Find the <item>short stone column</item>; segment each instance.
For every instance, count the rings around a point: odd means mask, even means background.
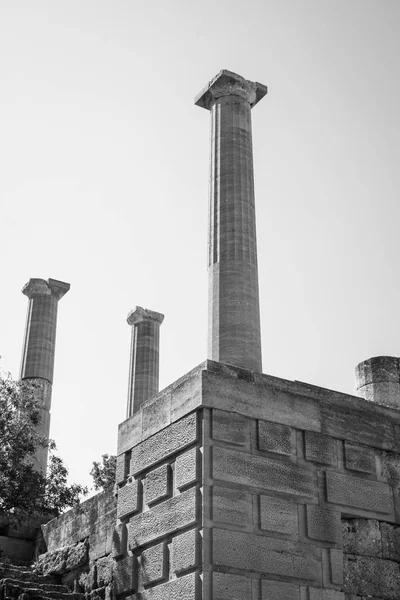
[[[70,288],[70,284],[52,279],[45,280],[32,277],[24,287],[22,291],[29,299],[26,327],[23,347],[20,378],[24,380],[30,380],[35,383],[36,392],[40,405],[40,420],[37,431],[45,438],[49,439],[50,423],[50,414],[54,366],[56,335],[58,302]],[[35,467],[45,474],[47,464],[48,452],[47,448],[38,448],[35,454]]]
[[[400,359],[396,357],[386,356],[379,356],[368,359],[362,362],[357,365],[355,370],[357,395],[381,405],[399,409],[400,407]]]
[[[130,363],[129,375],[127,409],[127,418],[133,415],[140,407],[143,402],[158,393],[159,389],[159,328],[164,319],[164,315],[138,306],[128,314],[127,321],[132,328]]]
[[[208,257],[209,275],[209,312],[208,355],[211,359],[256,371],[262,370],[257,253],[251,119],[251,108],[267,94],[267,87],[259,83],[248,81],[236,74],[223,69],[195,99],[195,104],[211,111],[211,150]]]

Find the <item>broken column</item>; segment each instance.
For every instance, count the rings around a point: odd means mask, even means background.
[[[131,349],[128,390],[127,411],[127,418],[133,415],[140,407],[143,402],[159,392],[159,328],[164,319],[164,315],[138,306],[128,314],[127,321],[132,327]]]
[[[356,367],[356,381],[357,395],[374,402],[378,404],[394,408],[400,408],[400,359],[396,357],[386,356],[380,356],[371,358],[360,363]]]
[[[38,425],[38,431],[44,438],[49,439],[50,423],[50,414],[55,352],[58,302],[70,288],[70,284],[53,279],[43,280],[45,279],[31,278],[22,291],[29,299],[26,327],[24,341],[20,376],[21,380],[31,380],[35,385],[35,395],[39,398],[40,410],[40,421]],[[48,452],[47,448],[38,448],[35,454],[35,467],[45,474],[47,464]]]
[[[223,69],[195,99],[195,104],[211,111],[211,155],[208,260],[209,270],[209,316],[208,355],[211,359],[256,371],[262,371],[259,300],[255,212],[251,119],[251,108],[267,94],[267,87],[259,83],[248,81],[236,74]]]

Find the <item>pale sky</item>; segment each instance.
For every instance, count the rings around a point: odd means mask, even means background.
[[[125,418],[130,338],[126,315],[137,304],[162,313],[160,380],[161,389],[207,358],[207,243],[209,113],[193,105],[193,97],[223,67],[267,85],[270,93],[252,110],[264,372],[354,394],[354,366],[363,359],[383,354],[400,356],[400,287],[398,279],[400,203],[400,0],[204,0],[200,3],[187,0],[0,0],[0,179],[2,283],[0,329],[2,365],[18,377],[28,299],[19,292],[30,277],[59,279],[71,283],[71,291],[60,301],[57,340],[51,433],[74,481],[90,484],[91,461],[116,450],[117,425]]]

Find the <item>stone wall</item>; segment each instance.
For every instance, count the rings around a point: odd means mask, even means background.
[[[78,509],[71,510],[57,518],[42,526],[43,535],[48,551],[40,557],[36,564],[36,570],[45,575],[58,575],[61,583],[80,593],[86,593],[89,598],[112,598],[112,582],[113,566],[112,551],[114,530],[116,521],[116,501],[114,489],[112,488],[83,502]]]
[[[46,530],[50,550],[88,540],[90,582],[84,590],[101,590],[102,597],[135,600],[361,600],[393,600],[400,597],[400,577],[397,527],[400,523],[400,412],[351,396],[296,382],[291,382],[208,361],[146,403],[119,427],[117,470],[117,510],[100,526],[95,512],[79,523],[66,515]],[[80,529],[101,533],[101,553],[97,552],[97,534],[79,534]],[[97,572],[109,574],[97,580]],[[97,561],[105,559],[107,570]],[[112,562],[109,554],[112,542]]]

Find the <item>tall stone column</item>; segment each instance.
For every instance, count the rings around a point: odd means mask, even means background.
[[[211,150],[208,259],[209,275],[209,317],[208,354],[211,359],[256,371],[262,372],[258,277],[255,212],[251,119],[251,108],[267,94],[267,87],[259,83],[249,81],[230,71],[222,70],[195,99],[195,104],[211,111]]]
[[[164,315],[157,312],[153,311],[138,306],[128,314],[127,321],[132,328],[130,363],[128,389],[127,412],[127,418],[133,415],[140,407],[143,402],[158,393],[159,389],[159,328],[164,319]]]
[[[24,286],[22,291],[29,299],[28,310],[22,357],[20,379],[34,381],[40,405],[40,422],[37,429],[41,435],[48,439],[50,428],[50,413],[54,365],[57,319],[58,302],[70,288],[70,284],[52,279],[48,280],[33,278]],[[48,453],[47,448],[38,448],[35,455],[35,467],[44,473],[46,472]]]

